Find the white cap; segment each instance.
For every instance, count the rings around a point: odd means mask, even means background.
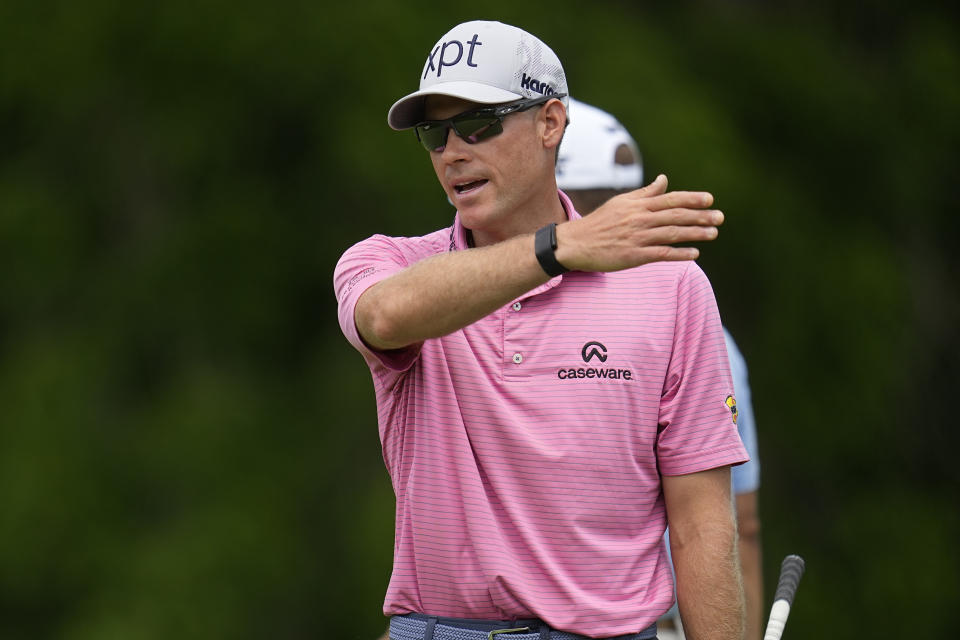
[[[388,124],[395,130],[409,129],[424,120],[424,104],[426,95],[447,95],[483,104],[498,104],[547,95],[568,93],[566,79],[561,63],[552,50],[536,37],[516,27],[493,21],[471,21],[456,26],[441,38],[430,51],[421,73],[419,89],[394,103],[388,114]],[[560,98],[566,106],[566,98]]]
[[[560,147],[556,173],[558,187],[562,190],[603,189],[634,189],[642,186],[643,172],[641,156],[635,142],[626,129],[615,117],[595,107],[571,98],[568,110],[569,123]],[[625,144],[631,153],[617,152]]]

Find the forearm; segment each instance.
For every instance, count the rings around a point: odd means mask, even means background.
[[[360,297],[355,310],[355,318],[360,334],[368,344],[379,349],[394,349],[448,334],[475,322],[550,279],[537,262],[534,251],[534,236],[528,233],[487,247],[446,253],[421,261],[374,285]]]
[[[742,570],[746,604],[746,640],[760,640],[762,634],[763,614],[764,608],[762,574],[761,531],[760,522],[757,510],[757,492],[751,492],[736,495],[740,562]]]
[[[670,531],[670,542],[676,577],[678,606],[686,635],[689,640],[742,640],[744,632],[744,599],[737,548],[736,525],[731,494],[729,466],[681,476],[662,476],[663,489]]]
[[[690,640],[718,639],[729,640],[741,640],[744,636],[744,595],[741,579],[735,534],[732,521],[729,526],[722,525],[706,526],[683,540],[671,532],[671,546],[676,570],[678,603],[686,637]]]
[[[755,538],[746,539],[742,537],[739,544],[739,551],[743,575],[743,580],[746,603],[746,640],[760,640],[762,632],[763,611],[762,577],[760,569],[760,553],[759,540]]]

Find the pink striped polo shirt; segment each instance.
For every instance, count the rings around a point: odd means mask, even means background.
[[[571,272],[555,278],[468,327],[399,352],[374,352],[361,341],[354,320],[355,301],[366,288],[415,262],[439,253],[468,247],[458,216],[452,227],[417,238],[374,236],[353,246],[340,259],[334,277],[342,331],[368,362],[374,382],[383,455],[396,495],[394,566],[383,608],[387,616],[412,612],[459,618],[504,619],[539,617],[555,628],[598,638],[635,632],[650,626],[674,601],[672,577],[664,544],[665,510],[658,474],[679,475],[747,461],[726,400],[734,394],[717,306],[708,279],[694,262],[655,263],[614,273]],[[571,218],[579,217],[563,193],[561,198]]]

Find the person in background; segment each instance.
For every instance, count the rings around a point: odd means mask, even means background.
[[[570,199],[577,211],[582,215],[588,214],[614,196],[639,188],[643,183],[643,167],[642,156],[634,139],[622,124],[611,114],[571,97],[568,112],[570,122],[560,147],[556,173],[558,186]],[[746,362],[729,332],[723,328],[737,402],[737,429],[750,457],[749,462],[732,468],[732,488],[735,498],[740,557],[746,600],[746,640],[761,640],[763,618],[762,572],[758,494],[760,479],[760,467],[753,410]],[[676,605],[660,620],[658,636],[661,640],[684,637]]]

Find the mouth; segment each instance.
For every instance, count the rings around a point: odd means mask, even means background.
[[[454,189],[458,195],[466,195],[483,187],[489,180],[484,179],[463,182],[453,185]]]

